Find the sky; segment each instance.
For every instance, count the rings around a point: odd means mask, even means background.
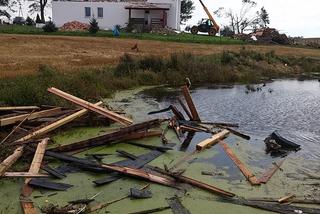
[[[260,9],[263,5],[269,13],[270,19],[270,25],[268,26],[278,29],[281,33],[285,33],[291,36],[316,37],[320,37],[320,0],[255,0],[258,4],[256,9]],[[230,8],[236,11],[239,11],[241,7],[241,0],[202,0],[211,13],[221,7],[228,9]],[[207,16],[198,0],[193,0],[196,8],[193,14],[193,18],[186,23],[191,25],[196,24],[202,18],[206,18]],[[228,21],[224,18],[218,18],[217,16],[216,20],[220,26],[227,25]]]
[[[311,37],[320,37],[320,0],[303,0],[305,1],[297,0],[255,0],[258,4],[256,9],[260,9],[263,5],[269,13],[270,17],[270,25],[268,26],[278,29],[281,33],[285,33],[291,36],[302,36],[306,38]],[[223,7],[226,9],[231,9],[235,11],[239,11],[241,7],[241,0],[203,0],[211,13],[221,7]],[[192,19],[187,22],[187,24],[192,25],[197,24],[201,18],[207,18],[206,14],[198,0],[193,0],[195,4],[195,8]],[[221,17],[216,17],[216,20],[220,26],[228,25],[228,19]],[[29,2],[26,0],[21,2],[24,4],[22,8],[26,8],[26,6]],[[47,11],[48,16],[51,16],[51,7]],[[28,10],[24,9],[23,14],[25,16],[27,16],[27,11]],[[18,13],[14,14],[18,16]]]

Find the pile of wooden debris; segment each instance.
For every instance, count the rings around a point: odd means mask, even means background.
[[[13,128],[1,142],[1,146],[8,145],[14,149],[13,153],[7,156],[0,165],[0,177],[24,177],[20,200],[24,213],[37,213],[38,209],[34,206],[30,197],[34,188],[38,188],[57,191],[66,191],[74,185],[58,182],[53,179],[64,179],[71,171],[86,171],[105,174],[107,176],[92,182],[97,186],[108,184],[125,176],[178,189],[180,184],[188,184],[193,187],[209,192],[218,196],[224,201],[281,213],[291,213],[297,210],[303,213],[319,213],[319,209],[294,206],[290,205],[280,205],[280,203],[295,201],[294,195],[286,196],[278,200],[250,199],[243,199],[238,197],[233,193],[184,175],[182,171],[175,170],[178,165],[183,163],[196,154],[201,152],[218,143],[234,163],[240,170],[251,185],[259,185],[267,183],[280,167],[284,159],[275,164],[258,178],[241,161],[223,140],[231,133],[248,140],[250,137],[235,130],[236,124],[205,122],[201,121],[199,114],[194,104],[188,86],[183,86],[182,91],[185,101],[178,99],[184,112],[179,111],[177,107],[172,105],[165,109],[148,114],[156,114],[166,111],[172,111],[174,117],[163,119],[155,119],[139,123],[135,123],[127,117],[102,106],[102,102],[91,103],[55,88],[49,88],[48,91],[79,106],[79,109],[68,109],[60,107],[42,106],[1,107],[0,126]],[[50,141],[50,135],[57,129],[62,127],[67,128],[71,125],[82,125],[91,120],[99,120],[103,123],[108,124],[112,121],[121,124],[122,127],[110,133],[103,134],[99,136],[80,141],[48,148]],[[173,168],[161,168],[149,165],[151,161],[173,149],[173,145],[166,138],[166,133],[170,127],[175,132],[179,141],[185,132],[193,133],[198,132],[210,133],[211,137],[197,144],[195,151],[180,159]],[[125,141],[157,136],[161,138],[163,145],[157,146],[133,142],[127,142],[134,146],[146,148],[151,152],[137,156],[121,149],[116,152],[127,159],[110,164],[102,163],[103,154],[92,154],[90,158],[77,157],[76,155],[94,147],[112,145]],[[127,196],[104,203],[93,203],[95,195],[88,199],[70,201],[68,205],[61,207],[50,204],[41,208],[42,212],[49,213],[86,213],[96,211],[126,198],[152,198],[152,193],[148,188],[149,184],[140,188],[131,188]],[[182,204],[178,197],[167,199],[168,206],[140,211],[134,213],[149,213],[161,211],[167,209],[172,209],[174,213],[191,213]],[[28,170],[19,172],[9,171],[11,167],[22,155],[27,159],[32,157],[32,161]],[[66,164],[56,168],[50,167],[48,164],[52,159],[56,159]],[[188,147],[191,139],[186,137],[180,147]],[[95,115],[89,115],[90,111]]]
[[[90,25],[85,23],[82,23],[78,21],[70,21],[72,22],[68,22],[63,25],[60,29],[60,30],[65,31],[87,31],[89,29]]]

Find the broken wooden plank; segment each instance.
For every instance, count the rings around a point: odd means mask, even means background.
[[[147,214],[159,212],[169,209],[170,209],[170,206],[166,206],[168,207],[161,207],[150,209],[145,210],[141,211],[139,211],[128,213],[131,214]]]
[[[21,147],[16,148],[13,153],[4,160],[0,165],[0,176],[3,176],[6,171],[22,156],[23,152],[23,147],[19,146]]]
[[[192,116],[192,120],[197,121],[201,121],[200,118],[200,117],[193,102],[189,89],[187,86],[183,86],[182,89],[182,93],[190,110]]]
[[[143,131],[160,125],[162,121],[163,120],[156,119],[132,125],[122,128],[120,130],[110,133],[78,142],[66,145],[64,145],[49,149],[50,151],[61,152],[67,152],[74,151],[80,149],[87,148],[104,145],[107,143],[114,141],[133,138],[134,139],[138,139],[142,137],[149,137],[156,136],[162,134],[159,132],[150,132],[136,133],[139,131]]]
[[[46,174],[33,173],[27,172],[7,172],[1,177],[16,177],[31,178],[47,177],[50,177],[50,175]]]
[[[133,159],[127,160],[119,161],[111,164],[125,167],[130,167],[138,169],[141,168],[158,157],[163,154],[162,152],[154,150],[156,151],[154,151],[149,152],[149,153],[138,156],[134,156],[131,154],[127,152],[123,152],[122,154],[123,154],[132,158]],[[98,180],[92,181],[97,185],[102,185],[110,183],[122,177],[122,176],[115,172],[110,174],[106,177]]]
[[[140,199],[151,198],[152,196],[152,192],[149,190],[142,190],[135,188],[130,188],[130,198],[136,199]]]
[[[48,91],[63,98],[80,106],[89,110],[93,111],[106,117],[112,120],[120,123],[124,125],[129,125],[133,123],[133,121],[132,120],[118,114],[106,109],[93,104],[89,102],[79,98],[67,93],[60,90],[56,88],[52,87],[53,88],[49,88]]]
[[[320,200],[314,199],[306,199],[304,198],[302,199],[295,198],[290,200],[291,203],[304,204],[316,204],[320,205]],[[253,201],[270,202],[278,202],[279,199],[273,198],[248,198],[245,200]]]
[[[290,201],[291,201],[291,198],[292,200],[295,196],[295,194],[289,194],[289,195],[282,197],[279,199],[278,200],[279,203],[284,203]]]
[[[69,188],[73,187],[73,185],[62,183],[53,182],[45,179],[31,179],[28,184],[34,187],[38,187],[47,189],[61,191],[65,191]]]
[[[274,163],[274,166],[264,172],[259,179],[258,179],[260,183],[266,184],[272,177],[281,166],[285,160],[285,159],[282,160],[277,163]]]
[[[62,179],[66,177],[66,175],[52,168],[47,165],[43,165],[42,164],[41,169],[45,171],[54,177],[59,178],[57,179]]]
[[[178,99],[177,97],[178,101],[185,112],[191,121],[193,118],[190,112],[182,100],[178,97]]]
[[[151,169],[164,175],[170,176],[176,179],[177,181],[181,182],[186,183],[199,188],[224,197],[234,197],[235,195],[235,194],[224,190],[216,187],[188,177],[170,172],[157,167],[153,167],[149,166],[147,167]]]
[[[49,125],[39,129],[15,141],[15,143],[28,142],[28,140],[38,137],[56,129],[78,118],[82,116],[88,112],[88,111],[89,110],[83,109],[76,112],[61,119],[50,124]],[[97,106],[102,104],[102,102],[99,102],[95,104]]]
[[[37,110],[40,108],[36,106],[6,106],[8,107],[4,106],[6,107],[0,107],[0,111],[7,111],[22,110]]]
[[[144,144],[133,142],[124,142],[127,144],[134,145],[140,147],[149,149],[154,150],[162,151],[164,152],[169,150],[173,150],[173,148],[171,147],[157,146]]]
[[[37,112],[34,112],[30,114],[24,114],[11,117],[5,118],[1,118],[0,121],[0,126],[4,126],[12,124],[25,120],[30,120],[35,119],[41,117],[48,117],[56,115],[59,113],[61,113],[62,109],[61,107],[57,107],[57,108],[45,110]]]
[[[39,143],[36,150],[31,164],[29,169],[29,173],[39,173],[42,162],[46,148],[49,138],[45,138]],[[33,205],[32,201],[23,201],[22,199],[21,204],[24,214],[33,214],[37,213],[37,211],[35,207]],[[28,198],[32,193],[33,189],[27,184],[30,182],[31,178],[26,178],[24,182],[24,184],[22,188],[21,194],[24,198]]]
[[[167,201],[168,203],[171,208],[172,212],[175,214],[191,214],[191,212],[183,206],[180,200],[176,195],[175,197],[174,197],[167,199]]]
[[[201,142],[196,145],[196,149],[199,151],[204,150],[204,149],[209,147],[217,143],[221,140],[225,138],[230,132],[227,130],[225,129],[223,130],[209,138]]]
[[[221,141],[219,143],[222,147],[226,153],[235,164],[240,170],[242,173],[246,178],[252,185],[260,185],[260,183],[259,181],[251,171],[239,160],[235,154],[231,149],[225,142]]]

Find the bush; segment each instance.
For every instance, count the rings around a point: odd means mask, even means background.
[[[47,22],[43,28],[44,32],[54,32],[58,31],[58,29],[55,24],[51,21],[50,21],[48,22]]]
[[[99,28],[98,23],[96,19],[97,18],[92,18],[89,23],[90,24],[89,31],[90,33],[95,34],[99,31]]]
[[[35,21],[28,16],[26,20],[26,25],[31,26],[35,25]]]

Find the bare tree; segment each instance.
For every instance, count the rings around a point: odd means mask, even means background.
[[[255,9],[257,5],[256,1],[250,0],[242,0],[242,6],[240,10],[241,11],[236,12],[231,9],[228,10],[225,14],[226,17],[229,18],[229,24],[233,32],[238,33],[236,34],[242,33],[250,26],[252,27],[257,25],[257,23],[260,23],[260,14],[258,11],[254,13],[253,14],[253,9]]]
[[[32,15],[33,14],[37,12],[40,12],[40,18],[43,23],[45,22],[45,8],[49,6],[49,4],[48,0],[31,0],[34,2],[29,5],[29,11]]]
[[[10,12],[14,12],[16,11],[12,8],[16,5],[17,2],[12,0],[0,0],[0,17],[3,16],[9,19],[10,19],[11,15],[10,16]]]

